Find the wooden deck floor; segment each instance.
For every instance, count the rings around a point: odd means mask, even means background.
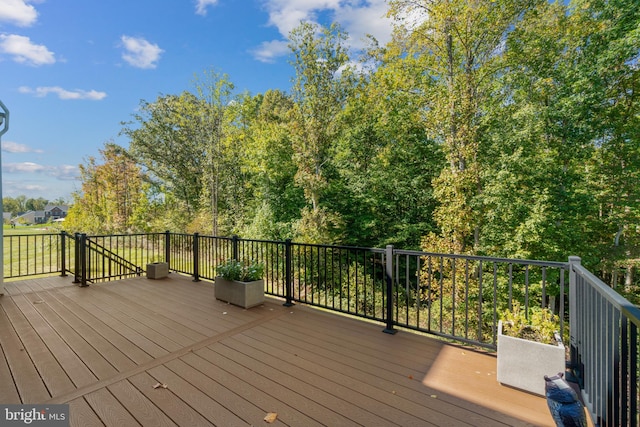
[[[71,278],[56,277],[5,283],[5,295],[0,298],[0,403],[70,403],[71,425],[84,426],[103,425],[123,427],[138,425],[232,426],[269,425],[263,420],[267,413],[278,413],[274,425],[305,426],[394,426],[485,426],[554,425],[544,399],[497,384],[495,373],[496,360],[491,356],[400,330],[395,336],[382,333],[383,326],[301,306],[283,307],[281,300],[269,300],[262,306],[246,310],[215,300],[211,282],[194,283],[187,277],[171,274],[169,279],[155,280],[139,278],[81,287],[71,284]],[[153,388],[159,382],[167,387]]]

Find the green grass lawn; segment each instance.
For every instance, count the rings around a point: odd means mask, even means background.
[[[31,225],[27,226],[19,225],[14,228],[10,225],[5,224],[3,228],[3,233],[5,236],[14,235],[22,235],[45,234],[56,234],[60,232],[60,225],[45,224]]]

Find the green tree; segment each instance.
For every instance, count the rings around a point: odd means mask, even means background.
[[[248,118],[239,135],[235,138],[244,142],[247,173],[250,177],[246,185],[251,186],[252,195],[250,219],[244,231],[250,236],[273,239],[284,239],[292,236],[292,225],[300,216],[300,212],[305,203],[303,190],[295,185],[294,178],[297,171],[297,166],[293,159],[294,153],[290,131],[290,113],[293,106],[292,100],[285,93],[275,90],[269,90],[263,94],[243,101]]]
[[[151,182],[159,192],[171,192],[187,222],[194,217],[200,208],[203,185],[202,174],[206,160],[202,143],[193,127],[200,119],[200,104],[195,96],[187,91],[178,96],[174,95],[160,96],[152,103],[142,101],[138,112],[134,116],[134,122],[123,123],[122,133],[130,138],[130,156],[150,173]]]
[[[349,58],[345,45],[347,36],[336,23],[327,28],[309,23],[302,23],[289,34],[290,48],[293,54],[292,66],[295,72],[292,91],[294,105],[292,111],[291,134],[297,171],[295,178],[296,183],[302,187],[310,206],[303,208],[298,230],[300,237],[311,242],[339,241],[342,231],[342,222],[339,214],[331,211],[321,204],[323,195],[327,192],[330,154],[336,138],[340,133],[338,117],[345,103],[353,81],[349,66]]]
[[[31,198],[27,199],[26,204],[27,209],[29,210],[40,211],[44,210],[44,209],[48,203],[49,202],[45,199],[41,197],[40,197],[36,199]]]
[[[74,202],[64,223],[65,229],[70,232],[103,233],[119,233],[135,231],[146,231],[146,218],[140,216],[141,210],[146,204],[142,173],[139,167],[129,158],[124,149],[113,143],[106,143],[100,154],[104,163],[98,164],[95,158],[89,158],[86,165],[80,165],[82,191],[74,194]]]
[[[581,30],[576,47],[576,59],[574,67],[575,83],[585,94],[582,100],[590,112],[588,119],[591,141],[595,148],[589,166],[587,177],[590,184],[589,192],[594,198],[593,202],[597,207],[592,218],[595,224],[592,229],[597,231],[591,240],[600,248],[600,266],[606,271],[612,270],[612,284],[617,285],[616,275],[617,267],[625,267],[626,275],[624,286],[628,292],[633,284],[633,273],[640,256],[640,242],[637,231],[640,221],[640,189],[637,184],[640,178],[640,103],[638,99],[640,83],[640,10],[636,2],[624,0],[586,2],[578,0],[571,3],[574,13],[572,18]]]
[[[19,202],[15,199],[11,197],[3,197],[3,208],[4,212],[9,212],[15,215],[19,212],[21,211]]]
[[[485,213],[481,233],[481,250],[485,253],[511,257],[553,259],[564,259],[573,253],[582,253],[588,249],[584,243],[585,216],[589,213],[590,206],[584,195],[584,163],[589,157],[588,141],[589,135],[583,124],[586,111],[572,90],[572,35],[574,31],[565,6],[557,3],[539,2],[525,13],[522,19],[508,35],[501,60],[504,70],[495,81],[495,92],[507,94],[507,101],[492,109],[492,116],[488,122],[486,144],[480,158],[484,165],[481,201]]]
[[[486,119],[496,101],[492,97],[492,81],[500,72],[500,52],[506,36],[532,2],[528,0],[477,0],[470,2],[466,0],[423,0],[417,1],[395,0],[390,2],[390,14],[397,22],[395,41],[405,48],[403,56],[420,64],[423,75],[414,79],[420,84],[416,88],[425,99],[424,122],[427,136],[441,143],[447,160],[447,165],[433,182],[435,198],[440,202],[434,214],[444,241],[451,241],[456,252],[468,251],[478,247],[482,215],[482,211],[476,200],[482,189],[481,175],[483,166],[479,163],[478,156],[485,135]]]
[[[154,191],[167,195],[171,193],[172,206],[179,211],[179,215],[167,214],[179,220],[172,228],[211,232],[219,235],[220,205],[223,178],[234,172],[233,147],[228,147],[229,116],[233,86],[226,75],[220,75],[214,72],[206,72],[194,82],[194,93],[186,91],[178,96],[173,95],[161,96],[153,103],[142,101],[139,114],[134,115],[134,122],[124,123],[122,133],[130,138],[130,155],[151,174]]]
[[[362,58],[362,68],[372,66],[370,72],[360,74],[359,86],[351,94],[341,118],[343,130],[334,151],[333,162],[340,177],[331,205],[343,215],[347,227],[345,242],[352,244],[382,247],[388,244],[410,249],[419,249],[421,235],[435,229],[436,225],[432,219],[435,205],[431,184],[442,168],[444,161],[441,148],[426,135],[422,114],[425,100],[416,89],[416,77],[421,73],[415,68],[416,62],[398,55],[397,45],[380,48],[374,43],[367,55]]]

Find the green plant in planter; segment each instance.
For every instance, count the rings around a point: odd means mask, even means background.
[[[503,334],[511,336],[553,345],[557,344],[559,325],[559,317],[547,308],[533,307],[529,308],[528,317],[526,312],[519,302],[514,302],[512,309],[503,311],[500,318],[503,322]]]
[[[262,279],[264,272],[264,264],[251,261],[240,261],[231,259],[217,266],[216,271],[217,275],[233,281],[250,282]]]

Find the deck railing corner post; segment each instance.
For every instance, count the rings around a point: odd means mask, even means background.
[[[383,333],[394,334],[398,331],[394,327],[394,314],[393,307],[395,299],[394,300],[393,283],[393,263],[394,249],[393,245],[387,245],[385,251],[385,272],[386,294],[386,326]]]
[[[579,352],[577,338],[579,325],[578,321],[577,285],[577,276],[574,267],[581,265],[581,258],[577,256],[569,256],[568,260],[569,264],[569,318],[570,340],[570,366],[573,368],[578,365],[578,354]]]

